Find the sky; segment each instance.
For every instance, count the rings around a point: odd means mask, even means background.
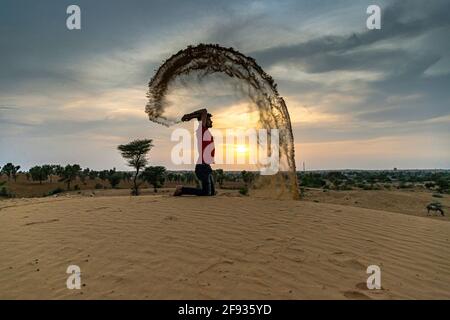
[[[151,165],[164,165],[170,169],[183,169],[172,164],[170,158],[172,128],[165,128],[149,121],[144,111],[149,80],[165,59],[189,45],[212,43],[234,48],[255,59],[276,82],[289,110],[294,134],[297,168],[305,162],[306,169],[335,169],[450,168],[450,11],[450,2],[445,0],[418,1],[341,1],[337,0],[243,1],[181,0],[177,1],[103,0],[44,0],[38,1],[0,0],[0,166],[11,161],[25,169],[38,164],[60,164],[75,163],[98,170],[115,167],[121,171],[127,167],[116,146],[138,138],[152,138],[154,145],[149,157]],[[214,121],[245,117],[244,107],[251,101],[237,93],[226,80],[213,78],[208,81],[179,84],[169,91],[169,98],[182,109],[206,107],[215,110]],[[370,30],[366,28],[367,8],[371,3],[381,6],[381,30]],[[68,30],[66,8],[75,3],[81,8],[81,30]]]

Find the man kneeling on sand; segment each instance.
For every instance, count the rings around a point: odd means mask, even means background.
[[[189,121],[194,118],[201,122],[197,131],[197,145],[199,156],[195,168],[195,173],[201,184],[201,189],[197,188],[178,186],[175,191],[174,196],[188,195],[207,196],[211,196],[215,195],[214,180],[213,180],[211,164],[214,162],[215,149],[214,144],[214,140],[209,130],[212,126],[211,114],[205,109],[201,109],[192,113],[184,115],[181,120],[184,121]]]

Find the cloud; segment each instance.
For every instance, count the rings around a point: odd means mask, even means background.
[[[266,66],[288,60],[298,60],[313,56],[317,54],[321,55],[343,53],[347,51],[361,47],[366,47],[381,41],[391,40],[397,38],[407,38],[414,37],[436,28],[450,26],[450,21],[447,14],[450,10],[450,2],[443,0],[441,1],[434,1],[425,7],[422,1],[396,1],[382,10],[382,20],[383,22],[381,30],[369,30],[363,31],[349,35],[332,35],[311,39],[305,42],[283,46],[274,47],[259,51],[251,52],[251,55]]]

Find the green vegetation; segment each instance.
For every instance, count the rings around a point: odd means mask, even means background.
[[[214,179],[217,182],[222,189],[223,185],[225,178],[225,174],[223,169],[217,169],[213,171]]]
[[[164,184],[166,176],[166,168],[161,166],[151,166],[146,168],[145,169],[141,175],[142,180],[146,181],[148,183],[154,187],[154,191],[156,194],[158,188],[162,187]]]
[[[239,191],[240,194],[246,196],[249,194],[249,190],[247,186],[244,186],[240,188]]]
[[[107,176],[107,180],[108,180],[111,186],[111,188],[115,189],[119,184],[122,179],[122,174],[118,172],[117,172],[115,168],[111,169],[113,170],[109,170],[109,172]]]
[[[243,170],[241,173],[242,179],[245,184],[245,185],[247,188],[252,185],[255,179],[255,173],[248,171]]]
[[[142,140],[135,140],[127,144],[117,146],[119,151],[120,151],[123,158],[127,160],[127,164],[131,167],[133,167],[136,171],[133,178],[133,182],[132,195],[139,195],[139,188],[138,179],[140,170],[146,166],[148,162],[147,155],[153,146],[151,139],[146,139]]]
[[[61,174],[60,179],[59,181],[64,182],[67,184],[67,190],[71,190],[71,182],[77,178],[80,175],[81,171],[81,167],[77,164],[73,164],[75,165],[66,165],[63,170]]]
[[[38,182],[40,187],[36,186],[39,195],[53,195],[64,191],[61,182],[66,185],[65,190],[71,190],[72,183],[75,190],[118,188],[131,188],[133,195],[138,195],[140,185],[145,182],[152,186],[155,192],[164,186],[173,187],[177,184],[198,185],[198,181],[193,171],[169,171],[163,166],[148,166],[147,156],[153,145],[151,139],[133,141],[128,144],[118,146],[119,151],[126,160],[128,165],[134,168],[134,172],[119,171],[115,169],[96,171],[89,168],[82,168],[77,164],[69,164],[65,166],[50,164],[37,165],[32,167],[27,171],[18,172],[21,167],[10,162],[1,167],[0,174],[0,197],[29,196],[36,196],[36,191],[32,190],[27,186],[31,181]],[[334,170],[330,171],[319,171],[297,172],[300,188],[301,197],[305,196],[308,188],[321,189],[325,192],[329,190],[341,191],[346,190],[428,190],[434,198],[442,198],[446,194],[450,194],[450,170]],[[250,171],[230,171],[226,172],[222,169],[215,169],[212,174],[219,188],[237,190],[243,195],[248,195],[250,190],[254,185],[259,173]]]
[[[441,193],[450,193],[450,170],[352,170],[343,170],[341,171],[321,171],[299,172],[297,174],[299,181],[301,187],[341,190],[364,189],[362,190],[403,189],[422,188]]]
[[[0,171],[1,173],[6,175],[8,179],[9,182],[12,176],[15,182],[17,179],[17,173],[19,172],[20,166],[21,165],[13,165],[12,163],[8,163],[3,166]]]
[[[29,172],[32,180],[35,181],[39,181],[40,184],[48,179],[48,173],[47,168],[44,168],[44,166],[35,166],[31,168],[30,168]]]
[[[55,195],[60,193],[64,192],[64,189],[63,189],[59,187],[49,192],[48,195],[49,196]]]

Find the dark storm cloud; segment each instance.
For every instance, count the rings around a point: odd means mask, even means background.
[[[309,74],[322,74],[326,76],[329,71],[364,71],[377,73],[380,79],[357,79],[361,83],[365,83],[366,95],[361,103],[344,106],[335,105],[334,112],[338,110],[355,113],[358,119],[373,122],[392,121],[403,122],[429,119],[450,114],[450,92],[446,88],[450,87],[449,75],[450,69],[449,64],[448,35],[450,31],[450,1],[430,1],[425,4],[423,1],[395,1],[382,9],[382,30],[368,30],[354,33],[350,35],[336,35],[314,38],[301,43],[284,46],[278,46],[250,53],[266,67],[283,64],[289,65],[290,70],[298,69]],[[306,91],[315,85],[326,92],[330,90],[319,83],[309,83],[305,82],[283,87],[285,93],[297,95],[305,89],[299,89],[306,85]],[[443,71],[445,75],[424,74],[443,61],[447,61]],[[391,102],[391,97],[411,96],[416,95],[422,97],[416,101]],[[343,83],[346,88],[351,82],[351,78]],[[331,90],[340,91],[339,86]],[[345,89],[345,94],[350,93]]]
[[[299,60],[316,55],[337,54],[342,54],[350,50],[371,45],[381,41],[410,38],[415,37],[433,29],[437,28],[450,26],[449,11],[450,13],[450,2],[444,0],[428,2],[424,8],[424,1],[397,1],[382,10],[382,26],[381,30],[368,30],[346,36],[342,36],[338,35],[321,37],[297,44],[284,46],[280,46],[250,53],[256,59],[265,65],[269,65],[288,60]],[[328,70],[334,70],[333,64],[329,63]],[[415,13],[419,13],[419,17],[415,17]],[[367,60],[369,65],[371,60]]]

